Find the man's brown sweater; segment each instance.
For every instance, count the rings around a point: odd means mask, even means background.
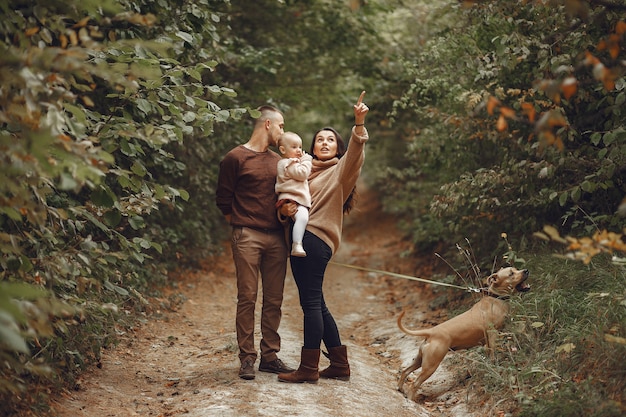
[[[263,152],[256,152],[241,145],[228,152],[220,163],[218,186],[216,193],[216,204],[224,215],[231,215],[231,225],[261,229],[282,230],[282,224],[277,220],[275,205],[277,198],[274,187],[277,173],[277,164],[281,157],[276,153],[270,150]]]

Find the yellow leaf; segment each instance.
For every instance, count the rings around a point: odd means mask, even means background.
[[[565,98],[568,99],[572,97],[577,91],[577,85],[578,83],[576,78],[572,77],[569,77],[565,79],[561,85],[561,91],[562,91]]]
[[[609,78],[605,78],[603,81],[604,88],[608,91],[612,91],[615,87],[615,81]]]
[[[616,343],[624,345],[626,345],[626,338],[622,337],[614,336],[609,334],[605,334],[604,336],[604,340],[611,343]]]
[[[61,44],[61,48],[65,49],[67,47],[68,43],[68,39],[66,35],[65,34],[61,34],[60,36],[59,34],[59,39]]]
[[[73,26],[75,28],[80,28],[85,27],[90,19],[90,17],[85,17],[82,19]]]
[[[599,59],[592,54],[588,51],[587,52],[586,50],[585,55],[586,56],[584,62],[586,65],[590,65],[594,66],[598,64],[600,62]]]
[[[476,0],[463,0],[461,6],[464,8],[469,8],[473,7]]]
[[[492,96],[490,96],[488,100],[487,106],[487,110],[489,115],[493,115],[495,107],[500,103],[498,99]]]
[[[536,116],[536,111],[532,103],[523,102],[521,105],[523,111],[527,116],[530,122],[534,124]]]
[[[555,227],[549,225],[545,225],[547,226],[544,226],[543,231],[554,241],[561,243],[567,243],[567,241],[561,237],[558,231]]]
[[[74,46],[77,46],[78,44],[78,38],[76,33],[74,30],[70,30],[68,34],[70,39],[70,43]]]
[[[30,37],[38,33],[40,29],[39,27],[34,27],[25,30],[25,35]]]
[[[565,343],[556,348],[555,352],[556,354],[561,353],[570,353],[577,347],[572,343]]]
[[[504,116],[502,115],[499,116],[497,123],[497,130],[501,132],[507,129],[508,125],[508,124]]]
[[[87,96],[82,96],[81,98],[85,106],[89,107],[93,107],[95,105],[91,98]]]
[[[508,107],[501,107],[500,109],[500,113],[505,117],[510,119],[515,117],[515,111],[512,109]]]
[[[613,59],[617,59],[618,56],[621,48],[620,47],[620,40],[618,35],[611,35],[609,39],[609,52],[611,56]]]

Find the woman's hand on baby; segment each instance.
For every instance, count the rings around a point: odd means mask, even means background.
[[[297,204],[292,202],[287,202],[289,203],[282,204],[279,210],[280,214],[284,217],[291,217],[296,214],[297,210]]]

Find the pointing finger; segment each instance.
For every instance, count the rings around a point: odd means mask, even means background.
[[[366,92],[367,91],[362,91],[356,104],[357,106],[361,104],[363,100],[364,96]]]

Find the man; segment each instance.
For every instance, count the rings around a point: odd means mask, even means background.
[[[257,109],[262,113],[255,123],[252,134],[247,143],[240,145],[228,152],[221,162],[216,193],[216,204],[233,228],[231,244],[236,271],[238,296],[236,318],[236,330],[239,349],[240,368],[238,377],[249,380],[255,377],[254,364],[257,358],[254,339],[254,320],[258,286],[259,272],[261,277],[263,298],[262,302],[260,356],[259,371],[277,373],[294,371],[276,357],[280,349],[279,328],[288,253],[283,227],[277,218],[275,206],[277,199],[275,188],[277,166],[280,156],[268,147],[277,145],[278,139],[284,131],[284,118],[279,110],[271,106],[263,106]]]

